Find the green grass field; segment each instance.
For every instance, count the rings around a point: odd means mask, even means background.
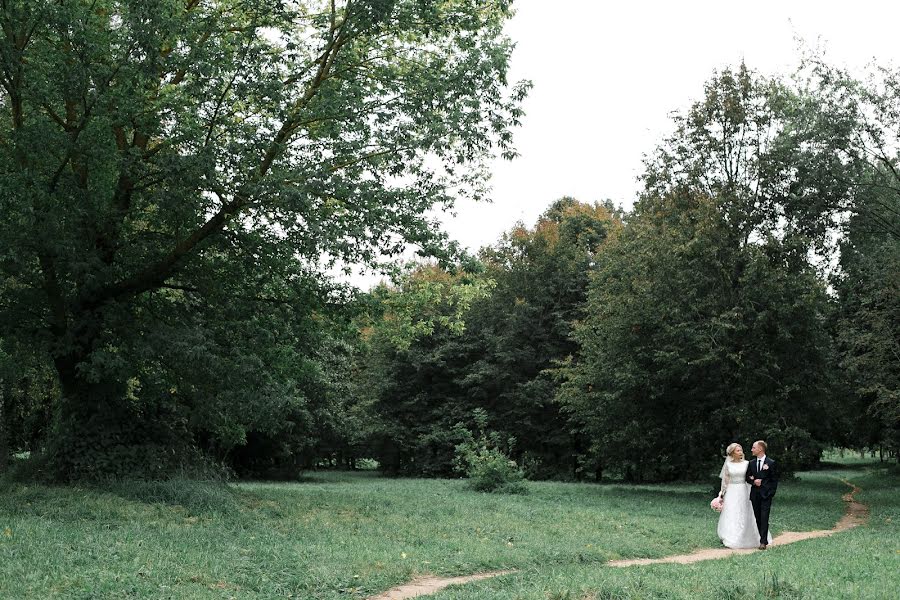
[[[745,556],[690,565],[660,565],[619,569],[603,566],[609,558],[656,557],[719,545],[707,489],[698,485],[607,485],[530,482],[528,496],[496,496],[467,491],[461,481],[386,479],[367,473],[325,473],[296,484],[245,483],[229,486],[184,481],[159,484],[128,483],[104,490],[8,484],[0,493],[0,598],[122,599],[127,598],[189,599],[265,598],[340,599],[365,598],[422,574],[458,575],[497,569],[518,569],[516,574],[446,589],[432,597],[438,600],[664,598],[900,598],[900,478],[896,470],[859,462],[799,475],[798,480],[782,482],[773,510],[773,532],[831,528],[844,512],[841,495],[849,489],[837,478],[845,478],[864,488],[859,499],[871,506],[870,524],[852,531]]]

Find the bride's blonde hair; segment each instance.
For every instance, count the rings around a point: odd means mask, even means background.
[[[726,453],[727,457],[732,458],[733,458],[733,454],[736,448],[740,446],[740,444],[736,442],[732,442],[734,443],[729,444],[726,449]]]

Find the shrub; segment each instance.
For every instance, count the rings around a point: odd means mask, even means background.
[[[460,424],[458,428],[467,440],[455,447],[456,461],[456,469],[468,476],[468,486],[477,491],[514,494],[522,494],[527,492],[523,470],[516,462],[510,459],[508,454],[514,445],[515,439],[511,437],[507,440],[505,452],[498,432],[488,432],[486,428],[487,422],[487,413],[481,409],[475,409],[474,419],[478,428],[477,436]]]
[[[27,455],[16,455],[12,457],[10,462],[0,481],[4,483],[45,483],[50,481],[51,479],[47,473],[47,466],[43,456],[38,453],[30,453]]]
[[[820,462],[823,450],[823,446],[813,438],[809,432],[796,426],[787,426],[783,428],[774,427],[765,431],[765,439],[772,456],[778,463],[780,477],[789,477],[798,471],[810,469]]]

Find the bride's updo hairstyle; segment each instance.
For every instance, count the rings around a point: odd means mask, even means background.
[[[736,442],[729,444],[726,449],[726,454],[728,458],[733,458],[733,454],[736,448],[740,446],[740,444]]]

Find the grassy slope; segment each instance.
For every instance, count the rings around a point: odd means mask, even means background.
[[[226,489],[188,482],[175,485],[122,485],[114,492],[13,485],[0,492],[0,598],[279,598],[334,599],[362,598],[425,572],[452,575],[502,568],[520,568],[519,574],[446,590],[434,598],[486,599],[756,597],[765,593],[815,598],[878,597],[886,585],[897,586],[899,501],[896,492],[898,477],[859,469],[811,473],[781,487],[773,512],[774,531],[830,528],[844,511],[840,496],[848,489],[833,476],[846,476],[866,490],[861,498],[873,507],[871,526],[827,539],[813,540],[752,556],[690,566],[654,566],[618,570],[602,566],[606,560],[619,557],[660,556],[718,545],[708,494],[697,485],[635,486],[534,483],[528,496],[489,496],[466,491],[458,481],[390,480],[363,474],[327,474],[301,484],[242,484]]]

